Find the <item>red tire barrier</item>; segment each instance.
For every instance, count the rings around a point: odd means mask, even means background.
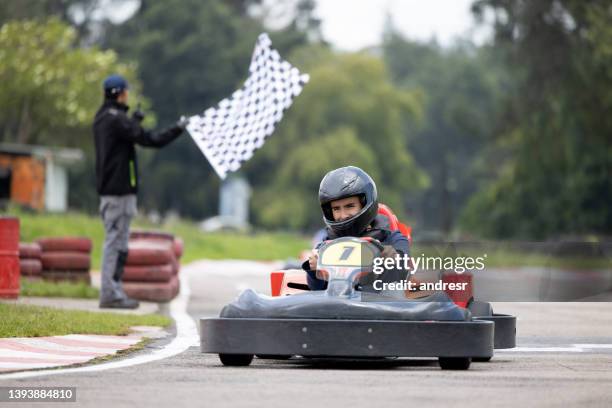
[[[178,260],[176,259],[174,259],[172,263],[172,274],[174,275],[178,275],[180,268],[180,264]]]
[[[50,237],[48,238],[41,238],[36,241],[40,246],[43,252],[54,252],[58,251],[65,252],[75,252],[90,253],[92,249],[92,240],[86,237]]]
[[[179,259],[181,258],[184,252],[184,242],[180,237],[176,237],[173,242],[173,247],[174,253],[176,258]]]
[[[173,264],[164,264],[166,265],[144,266],[126,266],[124,269],[123,282],[169,282],[173,275]]]
[[[179,282],[178,277],[174,276],[169,282],[164,283],[142,282],[124,282],[123,285],[124,290],[127,295],[132,298],[143,301],[162,302],[170,302],[179,292]]]
[[[143,240],[148,241],[156,241],[171,242],[173,245],[173,250],[175,255],[177,259],[183,255],[184,249],[184,242],[180,237],[176,237],[170,233],[159,231],[155,231],[138,230],[130,232],[130,241],[139,241]]]
[[[91,265],[89,254],[80,252],[42,252],[41,259],[44,270],[89,270]]]
[[[20,266],[21,276],[28,276],[30,277],[35,276],[40,276],[42,271],[42,262],[38,259],[20,259],[19,262]]]
[[[174,241],[174,236],[173,234],[161,231],[149,230],[134,230],[130,232],[130,238],[135,240],[140,239],[159,239],[169,241]]]
[[[91,286],[91,278],[89,270],[73,270],[55,271],[51,271],[43,270],[41,274],[42,279],[47,281],[60,282],[68,282],[79,283],[81,282]]]
[[[0,217],[0,298],[7,298],[14,299],[18,298],[20,287],[19,243],[19,219],[14,217]]]
[[[156,241],[146,241],[133,241],[129,243],[127,265],[133,266],[136,265],[161,265],[171,263],[175,257],[170,244],[166,242]]]
[[[22,259],[40,259],[42,251],[41,246],[37,243],[31,243],[19,242],[19,257]]]

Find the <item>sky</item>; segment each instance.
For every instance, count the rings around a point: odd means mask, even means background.
[[[397,29],[411,39],[427,41],[435,37],[442,46],[449,46],[457,36],[468,36],[478,43],[484,42],[489,34],[486,29],[474,29],[475,25],[469,8],[474,0],[316,0],[317,7],[314,14],[322,20],[322,31],[324,39],[332,43],[334,48],[345,51],[356,51],[366,47],[380,44],[386,16],[390,15]],[[102,0],[103,4],[113,3],[113,7],[107,7],[114,12],[107,14],[113,22],[120,23],[131,15],[139,6],[139,0]],[[273,10],[277,0],[264,0],[265,4]]]
[[[474,23],[470,11],[470,6],[473,0],[317,0],[316,15],[322,19],[322,27],[323,37],[332,43],[335,48],[347,51],[354,51],[380,43],[386,15],[390,14],[395,26],[410,39],[429,40],[434,37],[444,46],[452,44],[453,39],[459,35],[468,35],[478,43],[484,41],[487,34],[483,29],[473,30]]]

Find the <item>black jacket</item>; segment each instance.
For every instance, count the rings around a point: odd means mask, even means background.
[[[96,187],[99,195],[116,195],[135,194],[138,190],[138,182],[137,161],[135,149],[135,144],[150,147],[162,147],[174,140],[181,134],[182,128],[175,126],[160,132],[154,132],[143,129],[138,121],[127,116],[128,106],[112,100],[106,100],[96,114],[93,127],[96,155]]]

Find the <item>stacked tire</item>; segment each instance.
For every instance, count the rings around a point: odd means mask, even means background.
[[[40,245],[36,242],[30,243],[19,242],[19,260],[21,277],[32,280],[41,280],[42,268],[41,256],[42,252]]]
[[[92,242],[89,238],[83,237],[49,237],[36,240],[42,251],[41,255],[42,271],[41,277],[45,280],[56,281],[82,282],[91,285],[91,278],[90,274]]]
[[[123,276],[123,288],[128,296],[138,300],[162,303],[168,302],[175,298],[179,292],[180,285],[178,275],[180,267],[179,261],[183,252],[183,241],[171,234],[158,231],[140,231],[131,231],[128,253],[128,257]]]

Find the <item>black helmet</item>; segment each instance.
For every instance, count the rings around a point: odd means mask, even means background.
[[[360,236],[373,221],[377,214],[378,210],[377,191],[375,183],[369,175],[360,168],[352,166],[347,166],[331,171],[325,175],[321,182],[319,190],[319,199],[324,216],[323,218],[325,223],[332,232],[339,236]],[[337,200],[350,197],[352,196],[358,196],[362,204],[362,208],[360,212],[351,218],[341,221],[334,220],[331,208],[331,202]]]

